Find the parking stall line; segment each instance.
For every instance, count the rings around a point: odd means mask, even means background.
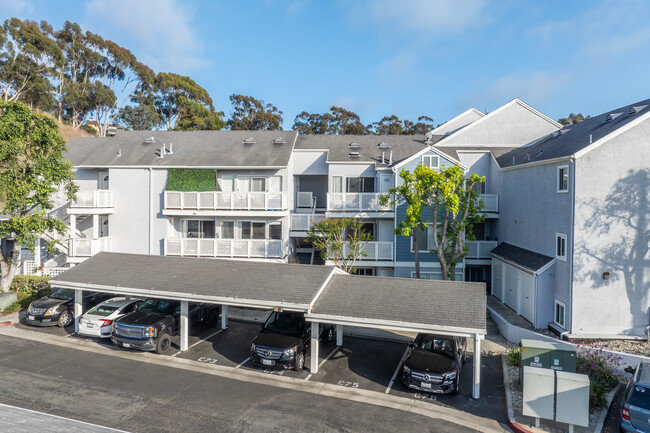
[[[187,351],[188,350],[203,342],[216,335],[223,331],[223,329],[221,329],[217,331],[205,338],[201,339],[195,343],[188,347]],[[182,353],[182,351],[179,351],[173,355],[172,356],[172,357],[176,357],[178,355]]]
[[[319,363],[319,370],[325,362],[331,358],[339,349],[341,347],[337,346]],[[307,381],[314,375],[311,373],[303,380]]]
[[[398,374],[403,363],[407,355],[409,349],[408,345],[395,371],[388,386],[385,391],[385,394],[388,394],[390,391]]]
[[[245,364],[250,361],[250,358],[247,358],[235,367],[233,368],[237,369],[244,365]]]

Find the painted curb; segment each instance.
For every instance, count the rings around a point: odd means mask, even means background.
[[[5,326],[11,325],[13,323],[10,321],[3,321],[5,322],[0,322],[0,327]]]

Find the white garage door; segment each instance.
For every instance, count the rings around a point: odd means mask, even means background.
[[[491,288],[492,291],[492,295],[496,296],[502,303],[504,301],[503,286],[503,271],[502,273],[503,265],[500,261],[493,261],[492,272],[493,280]]]
[[[534,323],[534,309],[535,305],[534,292],[534,283],[535,285],[534,277],[523,272],[519,271],[520,295],[520,305],[521,309],[520,314],[532,323]]]
[[[519,313],[518,298],[518,293],[517,289],[518,285],[518,271],[510,266],[506,265],[505,268],[505,286],[504,303],[511,308]]]

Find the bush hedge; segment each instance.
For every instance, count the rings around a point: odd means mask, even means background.
[[[17,294],[17,301],[5,308],[3,312],[8,314],[28,307],[30,303],[37,299],[50,293],[51,291],[49,284],[50,277],[34,276],[16,275],[13,280],[9,291]]]
[[[166,186],[166,191],[217,191],[216,174],[216,170],[206,169],[169,169]]]
[[[576,361],[578,373],[587,374],[590,381],[590,411],[606,406],[606,396],[619,382],[614,372],[621,362],[621,358],[611,353],[606,351],[600,346],[596,345],[589,348],[579,344],[577,346],[578,351]]]

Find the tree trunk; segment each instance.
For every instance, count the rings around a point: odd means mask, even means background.
[[[419,228],[414,229],[412,232],[413,244],[414,250],[415,272],[415,276],[418,280],[419,279],[421,278],[420,273],[419,250],[418,243],[417,231],[418,233]]]
[[[14,243],[13,252],[12,256],[10,260],[10,264],[7,264],[8,258],[4,257],[0,261],[0,265],[1,273],[0,290],[3,292],[8,292],[14,277],[17,274],[18,266],[21,262],[21,245]]]

